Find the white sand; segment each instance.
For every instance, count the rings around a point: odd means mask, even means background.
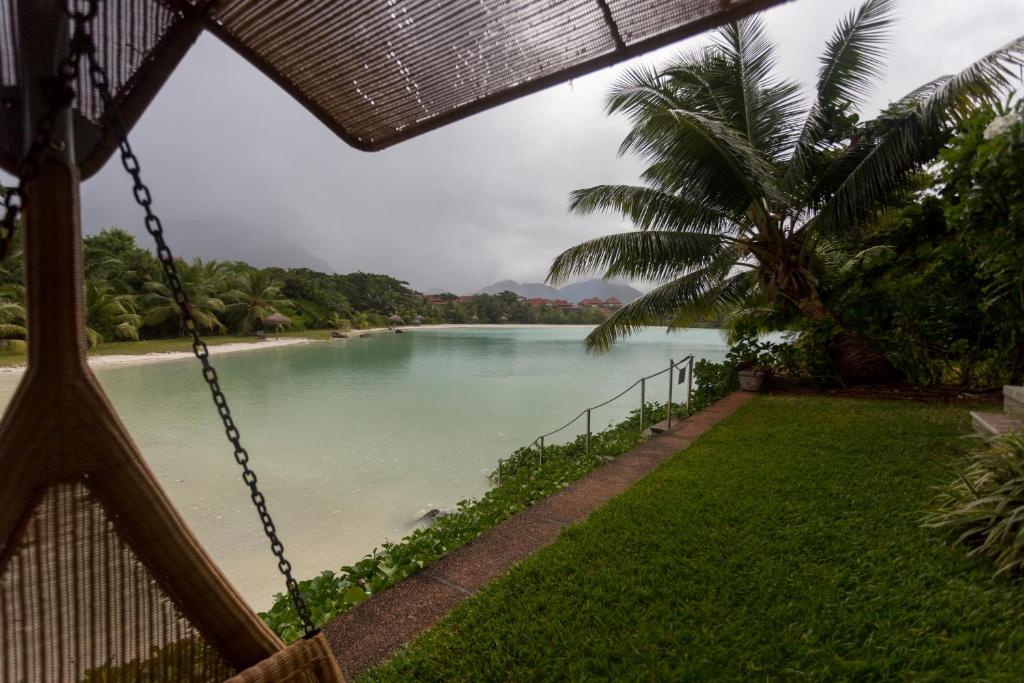
[[[93,355],[88,358],[88,364],[92,367],[103,367],[145,364],[155,362],[193,358],[194,354],[190,351],[176,351],[172,352],[155,352],[140,354],[125,354]],[[307,338],[290,337],[286,338],[273,338],[256,342],[239,342],[208,346],[211,355],[217,355],[234,352],[247,351],[310,343],[317,340]],[[25,372],[25,364],[0,367],[0,373],[19,374]]]

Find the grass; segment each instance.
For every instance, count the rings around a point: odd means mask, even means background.
[[[149,353],[191,352],[191,338],[168,338],[139,341],[114,341],[106,342],[89,351],[89,356],[118,355],[141,355]],[[251,343],[257,340],[256,336],[223,335],[203,334],[203,340],[210,346],[234,343]],[[329,330],[304,330],[302,331],[285,331],[268,335],[270,338],[281,337],[294,337],[324,340],[329,339]],[[18,365],[26,362],[25,351],[0,350],[0,366]]]
[[[964,411],[933,405],[803,397],[761,397],[579,525],[566,530],[557,541],[457,607],[447,619],[364,677],[363,681],[602,680],[1024,680],[1024,584],[993,576],[993,565],[946,544],[947,538],[920,526],[921,512],[934,498],[933,486],[950,481],[949,462],[968,423]]]

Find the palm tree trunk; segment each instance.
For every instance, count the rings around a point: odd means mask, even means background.
[[[852,385],[885,384],[895,380],[898,374],[890,361],[859,335],[851,331],[840,329],[831,339],[827,351],[839,377],[844,383]],[[799,302],[799,308],[807,317],[816,322],[834,319],[820,300],[815,296],[804,299]]]

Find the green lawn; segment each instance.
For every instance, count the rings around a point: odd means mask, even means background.
[[[647,478],[455,610],[446,620],[363,679],[384,681],[613,680],[1024,680],[1024,583],[993,577],[991,565],[944,544],[942,536],[918,526],[919,513],[933,497],[932,486],[950,479],[950,460],[969,421],[963,410],[917,404],[801,397],[760,397]]]

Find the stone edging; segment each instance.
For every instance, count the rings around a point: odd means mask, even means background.
[[[401,646],[442,619],[457,604],[525,558],[553,542],[562,528],[583,520],[600,505],[621,493],[673,455],[689,446],[695,439],[748,402],[755,394],[736,392],[676,425],[671,431],[652,438],[631,451],[592,471],[566,488],[518,513],[417,573],[332,620],[323,629],[347,679],[351,680],[385,659]]]

